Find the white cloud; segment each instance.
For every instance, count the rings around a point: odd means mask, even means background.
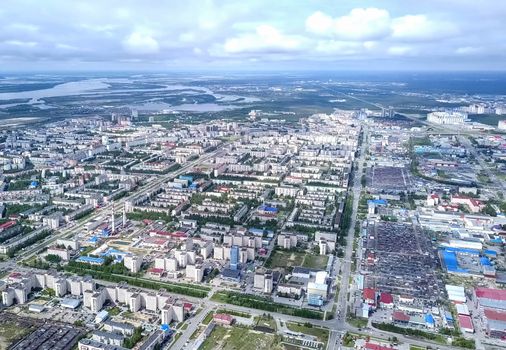
[[[333,18],[319,11],[314,13],[306,19],[306,30],[311,33],[321,35],[331,35],[344,40],[349,40],[353,41],[378,39],[389,35],[391,30],[390,25],[390,16],[387,10],[375,8],[354,8],[347,15],[333,19]]]
[[[8,28],[12,30],[20,31],[25,32],[36,32],[39,30],[38,26],[32,25],[33,24],[19,23],[15,23],[8,25]]]
[[[285,35],[273,26],[264,24],[257,27],[255,34],[245,34],[232,38],[226,40],[223,48],[226,53],[262,52],[269,51],[279,52],[280,51],[292,51],[300,49],[302,45],[302,41],[300,38],[293,36]]]
[[[453,25],[449,23],[431,20],[425,15],[408,15],[399,17],[392,20],[392,38],[409,41],[414,40],[431,40],[431,39],[444,37],[455,34],[457,32],[457,28]]]
[[[154,39],[151,35],[137,31],[130,34],[123,42],[123,46],[128,53],[137,54],[149,54],[158,53],[160,49],[158,41]]]
[[[415,52],[414,48],[411,48],[413,47],[402,45],[404,46],[393,46],[389,48],[388,47],[388,52],[390,55],[399,56],[406,56],[413,55]]]
[[[347,15],[336,19],[334,27],[336,35],[345,38],[355,40],[368,40],[385,37],[390,33],[390,17],[389,12],[383,9],[373,8],[355,8]]]
[[[331,16],[329,16],[320,11],[317,11],[307,18],[305,24],[306,30],[311,33],[322,35],[328,35],[332,33],[334,21]]]
[[[59,43],[54,46],[58,49],[64,50],[77,51],[78,51],[81,49],[79,48],[71,45],[60,43]]]
[[[456,53],[460,55],[470,55],[478,53],[482,51],[480,48],[471,46],[467,46],[465,47],[460,47],[455,50],[455,54]]]
[[[37,43],[32,41],[28,41],[12,40],[8,40],[3,43],[5,44],[13,46],[22,47],[33,47],[37,46]]]

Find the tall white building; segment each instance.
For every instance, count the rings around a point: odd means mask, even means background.
[[[143,258],[142,256],[128,255],[124,257],[124,263],[125,267],[129,269],[130,272],[135,273],[139,272],[142,264]]]
[[[437,111],[439,112],[432,112],[427,115],[427,121],[431,123],[445,125],[457,125],[465,123],[467,119],[467,114],[460,112],[450,112],[442,111],[444,112]]]

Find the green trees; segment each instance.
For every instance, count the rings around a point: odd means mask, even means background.
[[[45,256],[45,260],[48,262],[56,264],[60,262],[62,260],[60,256],[53,254],[49,254]]]
[[[94,278],[112,282],[126,282],[130,285],[153,290],[165,289],[168,292],[202,298],[207,296],[209,289],[208,287],[196,285],[160,282],[133,276],[129,276],[130,272],[125,272],[123,264],[112,264],[108,266],[92,265],[73,261],[63,267],[65,271],[75,273],[79,275],[90,275]]]
[[[14,257],[15,253],[20,250],[33,244],[47,237],[51,234],[51,230],[44,230],[36,235],[24,241],[18,245],[12,248],[7,251],[7,256],[10,258]]]
[[[229,304],[252,308],[266,311],[282,313],[284,314],[312,319],[323,319],[323,313],[319,311],[295,308],[282,304],[273,302],[269,299],[261,297],[229,291],[221,291],[213,296],[213,299]]]
[[[141,327],[136,327],[131,337],[127,338],[125,338],[123,346],[126,348],[131,349],[142,339],[142,334],[143,328]]]

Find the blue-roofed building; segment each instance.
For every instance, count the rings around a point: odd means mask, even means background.
[[[307,299],[308,303],[308,305],[315,306],[322,306],[323,304],[323,299],[321,295],[313,294],[309,294]]]
[[[114,257],[116,263],[117,262],[122,262],[125,256],[129,254],[127,253],[114,248],[110,248],[101,254],[101,256],[110,256]]]
[[[96,244],[99,240],[100,239],[96,236],[93,236],[89,238],[88,241],[90,243]]]
[[[32,181],[30,184],[30,188],[37,188],[39,186],[39,182],[37,181]]]
[[[77,257],[76,261],[93,265],[100,265],[104,264],[105,260],[103,258],[87,256],[82,256],[78,258]]]
[[[495,239],[491,239],[489,242],[493,244],[501,244],[503,243],[503,239],[501,238],[493,238]]]
[[[183,180],[187,180],[190,184],[191,183],[194,181],[194,177],[189,175],[181,175],[180,174],[179,179]]]
[[[171,331],[170,330],[170,326],[167,324],[161,324],[160,329],[165,332]]]
[[[480,264],[483,266],[490,266],[492,265],[490,261],[487,257],[481,257],[480,260]]]
[[[461,268],[458,263],[457,256],[455,252],[455,251],[448,249],[444,249],[442,252],[442,256],[444,264],[446,268],[449,273],[458,273],[465,274],[469,273],[469,270]]]
[[[252,234],[258,236],[263,236],[264,232],[264,230],[263,229],[255,228],[249,228],[248,231]]]
[[[497,252],[493,250],[484,250],[484,255],[492,257],[497,257]]]
[[[271,213],[276,213],[278,212],[278,208],[265,205],[262,205],[259,209],[266,212]]]
[[[367,201],[368,205],[370,204],[374,204],[376,206],[386,206],[388,204],[387,200],[383,199],[372,199]]]
[[[435,320],[432,314],[426,314],[425,317],[425,322],[427,327],[430,328],[434,328],[435,326]]]

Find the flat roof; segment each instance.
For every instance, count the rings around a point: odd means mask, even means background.
[[[81,301],[79,299],[69,298],[63,298],[60,304],[64,307],[75,309],[76,308],[81,304]]]
[[[470,316],[464,315],[459,315],[458,318],[461,329],[462,328],[474,331],[474,327]]]

